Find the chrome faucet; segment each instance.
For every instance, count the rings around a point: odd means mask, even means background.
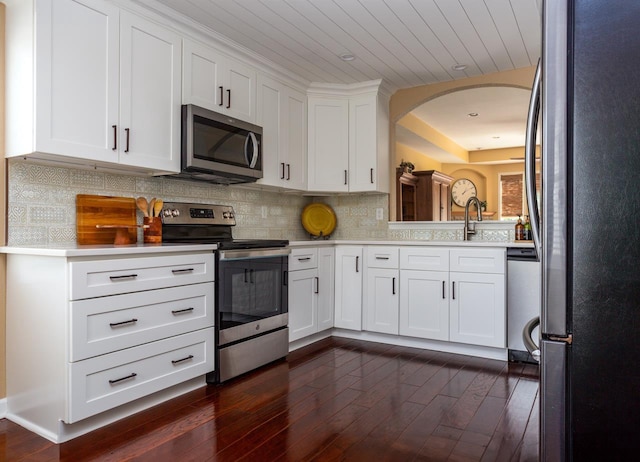
[[[474,196],[469,198],[465,206],[464,225],[464,239],[465,241],[469,240],[469,235],[476,234],[475,223],[469,221],[469,207],[471,203],[475,201],[477,209],[477,221],[482,221],[481,207],[481,203],[477,197]]]

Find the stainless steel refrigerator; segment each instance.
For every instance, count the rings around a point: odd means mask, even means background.
[[[640,35],[640,0],[546,0],[543,9],[543,44],[541,75],[537,74],[530,108],[526,167],[529,208],[534,211],[539,208],[540,214],[533,213],[534,240],[542,258],[540,459],[545,461],[626,460],[637,455],[640,448],[640,350]],[[537,203],[532,176],[536,166],[532,153],[539,105],[542,124],[542,204]]]

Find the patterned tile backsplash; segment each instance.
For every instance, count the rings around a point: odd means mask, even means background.
[[[310,237],[301,225],[300,216],[304,207],[311,202],[322,202],[331,206],[337,214],[337,226],[331,238],[342,240],[461,240],[461,224],[433,229],[416,228],[388,229],[388,194],[364,194],[311,197],[298,194],[233,186],[224,186],[160,177],[143,177],[39,164],[29,160],[9,159],[8,228],[8,246],[53,246],[76,245],[75,199],[77,194],[91,194],[108,196],[160,198],[166,201],[176,201],[232,205],[236,213],[237,225],[233,232],[235,238],[257,238],[306,240]],[[481,240],[505,241],[513,238],[512,226],[508,223],[504,229],[480,230]],[[377,219],[376,213],[380,208],[383,213],[382,220]],[[142,215],[138,211],[138,222],[142,223]]]

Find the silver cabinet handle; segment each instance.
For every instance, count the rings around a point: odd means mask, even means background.
[[[194,310],[193,306],[188,308],[176,310],[172,310],[171,313],[174,315],[178,315],[187,313],[195,311]]]
[[[135,373],[131,373],[130,375],[120,378],[107,381],[111,384],[115,384],[135,377],[138,375]]]
[[[311,257],[304,257],[300,258],[299,256],[298,261],[300,262],[307,261],[311,260]]]
[[[396,283],[396,278],[394,278],[396,277],[392,278],[392,294],[395,295],[396,293],[396,287],[395,289]]]
[[[443,299],[447,298],[445,296],[445,284],[446,286],[444,279],[442,282],[442,297]]]
[[[114,142],[112,150],[117,150],[117,125],[112,125],[113,131],[113,140]]]
[[[453,281],[452,284],[452,299],[455,300],[455,281]]]
[[[389,260],[389,257],[376,256],[376,259],[379,260]]]
[[[287,166],[287,175],[286,180],[290,180],[290,164],[286,164]]]
[[[281,174],[280,179],[285,179],[285,163],[283,162],[279,164],[281,164]]]
[[[374,170],[372,167],[370,170],[370,180],[371,184],[374,184]]]
[[[129,152],[130,132],[130,130],[129,128],[125,128],[126,139],[125,144],[125,148],[124,152],[127,153]]]
[[[175,365],[175,364],[179,364],[179,363],[193,359],[195,357],[192,355],[187,356],[187,357],[176,360],[172,360],[171,363]]]
[[[316,283],[316,288],[314,293],[318,294],[319,292],[319,277],[316,277],[314,278]]]
[[[347,170],[344,170],[344,184],[347,185],[347,178],[348,180],[347,175],[348,175]]]
[[[223,106],[223,86],[219,86],[219,106]]]
[[[356,256],[356,273],[359,272],[359,256]]]
[[[190,273],[194,271],[194,268],[187,268],[183,269],[173,269],[172,272],[174,274],[181,274]]]
[[[136,274],[128,274],[130,275],[113,276],[109,276],[110,280],[116,282],[129,280],[137,278],[138,275]]]
[[[228,102],[226,107],[227,109],[231,107],[231,90],[229,89],[227,89]]]
[[[135,318],[132,318],[132,319],[124,321],[113,323],[109,323],[110,327],[116,327],[125,325],[129,324],[133,324],[137,322],[139,320]]]

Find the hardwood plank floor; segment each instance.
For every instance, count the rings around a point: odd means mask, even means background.
[[[515,461],[538,461],[538,367],[382,344],[336,338],[329,338],[291,353],[285,361],[279,361],[221,385],[205,387],[63,444],[56,445],[5,419],[0,420],[0,461],[130,461],[143,462],[184,461]]]

